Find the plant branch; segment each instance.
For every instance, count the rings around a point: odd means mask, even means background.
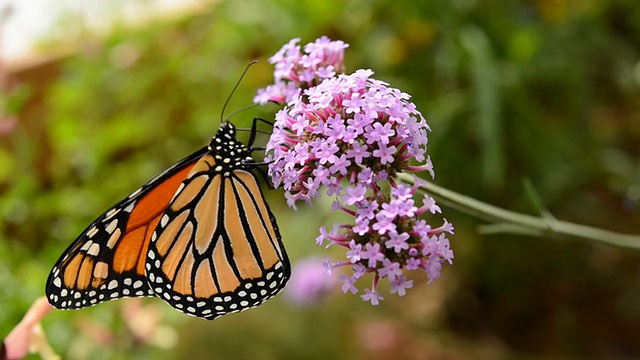
[[[429,182],[422,180],[420,187],[442,203],[470,215],[495,223],[481,227],[481,231],[485,233],[515,233],[536,236],[550,235],[556,237],[569,237],[592,241],[624,248],[640,250],[640,235],[623,234],[583,225],[558,220],[551,216],[538,217],[514,212],[497,207],[454,192]],[[398,174],[403,182],[414,184],[415,180],[411,174]]]

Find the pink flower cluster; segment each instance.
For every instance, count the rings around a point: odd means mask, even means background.
[[[453,226],[444,219],[442,225],[434,227],[419,217],[428,212],[433,215],[442,212],[432,197],[423,196],[421,205],[416,204],[419,179],[413,187],[396,182],[397,175],[402,172],[427,172],[434,176],[433,167],[427,153],[427,134],[430,128],[407,94],[373,77],[372,70],[359,70],[350,75],[341,74],[316,82],[321,77],[306,78],[305,86],[291,92],[285,108],[277,113],[273,133],[268,144],[265,161],[269,162],[269,175],[276,187],[283,186],[289,206],[295,208],[299,200],[311,205],[311,199],[324,193],[335,198],[334,209],[343,211],[353,217],[353,224],[335,224],[331,232],[322,227],[316,243],[342,246],[346,251],[345,260],[325,263],[328,269],[349,266],[354,273],[340,276],[344,292],[358,293],[356,282],[366,273],[374,273],[372,287],[364,289],[363,299],[377,305],[382,298],[378,290],[378,282],[384,278],[390,283],[390,292],[403,296],[414,283],[406,277],[405,271],[421,270],[427,273],[431,282],[440,276],[442,262],[452,263],[453,255],[446,235],[453,232]],[[276,85],[286,71],[305,67],[289,63],[285,68],[276,68]],[[290,52],[295,40],[280,51],[276,57],[281,58]],[[323,44],[331,43],[324,37]],[[340,42],[342,50],[347,46]]]
[[[297,44],[300,40],[299,38],[293,39],[268,60],[275,65],[274,79],[275,83],[259,91],[254,99],[256,103],[264,104],[270,101],[280,103],[288,103],[297,92],[307,89],[319,84],[324,80],[333,77],[338,73],[344,72],[344,66],[343,62],[344,50],[348,45],[341,41],[332,41],[324,36],[304,46],[304,55],[301,51],[301,47]]]

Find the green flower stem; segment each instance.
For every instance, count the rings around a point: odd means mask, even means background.
[[[468,214],[495,223],[482,227],[481,232],[486,233],[515,233],[533,236],[569,237],[593,241],[624,248],[640,250],[640,235],[623,234],[583,225],[576,224],[558,220],[549,214],[539,217],[509,211],[471,198],[451,191],[427,181],[424,181],[420,188],[426,191],[440,202],[446,205]],[[414,176],[407,174],[398,174],[400,179],[405,183],[415,184]]]

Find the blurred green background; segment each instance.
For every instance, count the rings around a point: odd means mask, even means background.
[[[135,26],[116,26],[105,34],[95,35],[71,13],[41,46],[48,60],[14,69],[4,95],[5,113],[17,115],[19,121],[0,135],[0,336],[5,336],[43,290],[48,271],[64,249],[99,214],[169,165],[207,143],[218,127],[222,105],[248,62],[258,58],[232,99],[228,113],[250,104],[255,91],[273,80],[267,58],[293,37],[302,37],[302,45],[324,35],[350,43],[345,55],[348,72],[361,68],[373,68],[377,77],[410,94],[432,128],[429,152],[436,168],[436,184],[510,210],[536,214],[523,188],[523,179],[531,182],[550,211],[559,219],[640,235],[640,7],[636,0],[438,1],[278,1],[236,0],[211,2],[193,13]],[[453,266],[444,266],[442,278],[427,287],[427,278],[414,276],[415,285],[404,298],[386,294],[381,306],[374,307],[355,296],[332,292],[316,305],[298,306],[282,295],[254,310],[208,322],[182,315],[154,298],[139,302],[122,300],[75,312],[53,311],[42,323],[53,348],[66,359],[184,358],[201,359],[247,358],[260,359],[508,359],[640,358],[640,253],[577,241],[509,235],[482,235],[477,228],[484,222],[443,206],[444,216],[457,227],[451,239],[456,258]],[[281,190],[265,191],[293,263],[312,255],[324,257],[327,252],[314,244],[318,226],[334,223],[326,201],[294,212],[285,205]],[[136,337],[122,317],[132,307],[135,314],[162,317],[152,340]],[[273,118],[275,105],[247,110],[231,118],[238,126],[248,126],[254,116]]]

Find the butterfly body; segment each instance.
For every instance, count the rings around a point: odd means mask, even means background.
[[[275,219],[264,200],[255,176],[251,171],[255,164],[251,156],[251,149],[236,139],[233,125],[224,121],[219,130],[208,146],[183,159],[147,183],[99,217],[70,246],[54,267],[47,282],[47,298],[54,307],[62,309],[77,309],[123,297],[158,296],[177,309],[189,315],[209,319],[257,306],[283,289],[290,275],[290,266]]]

